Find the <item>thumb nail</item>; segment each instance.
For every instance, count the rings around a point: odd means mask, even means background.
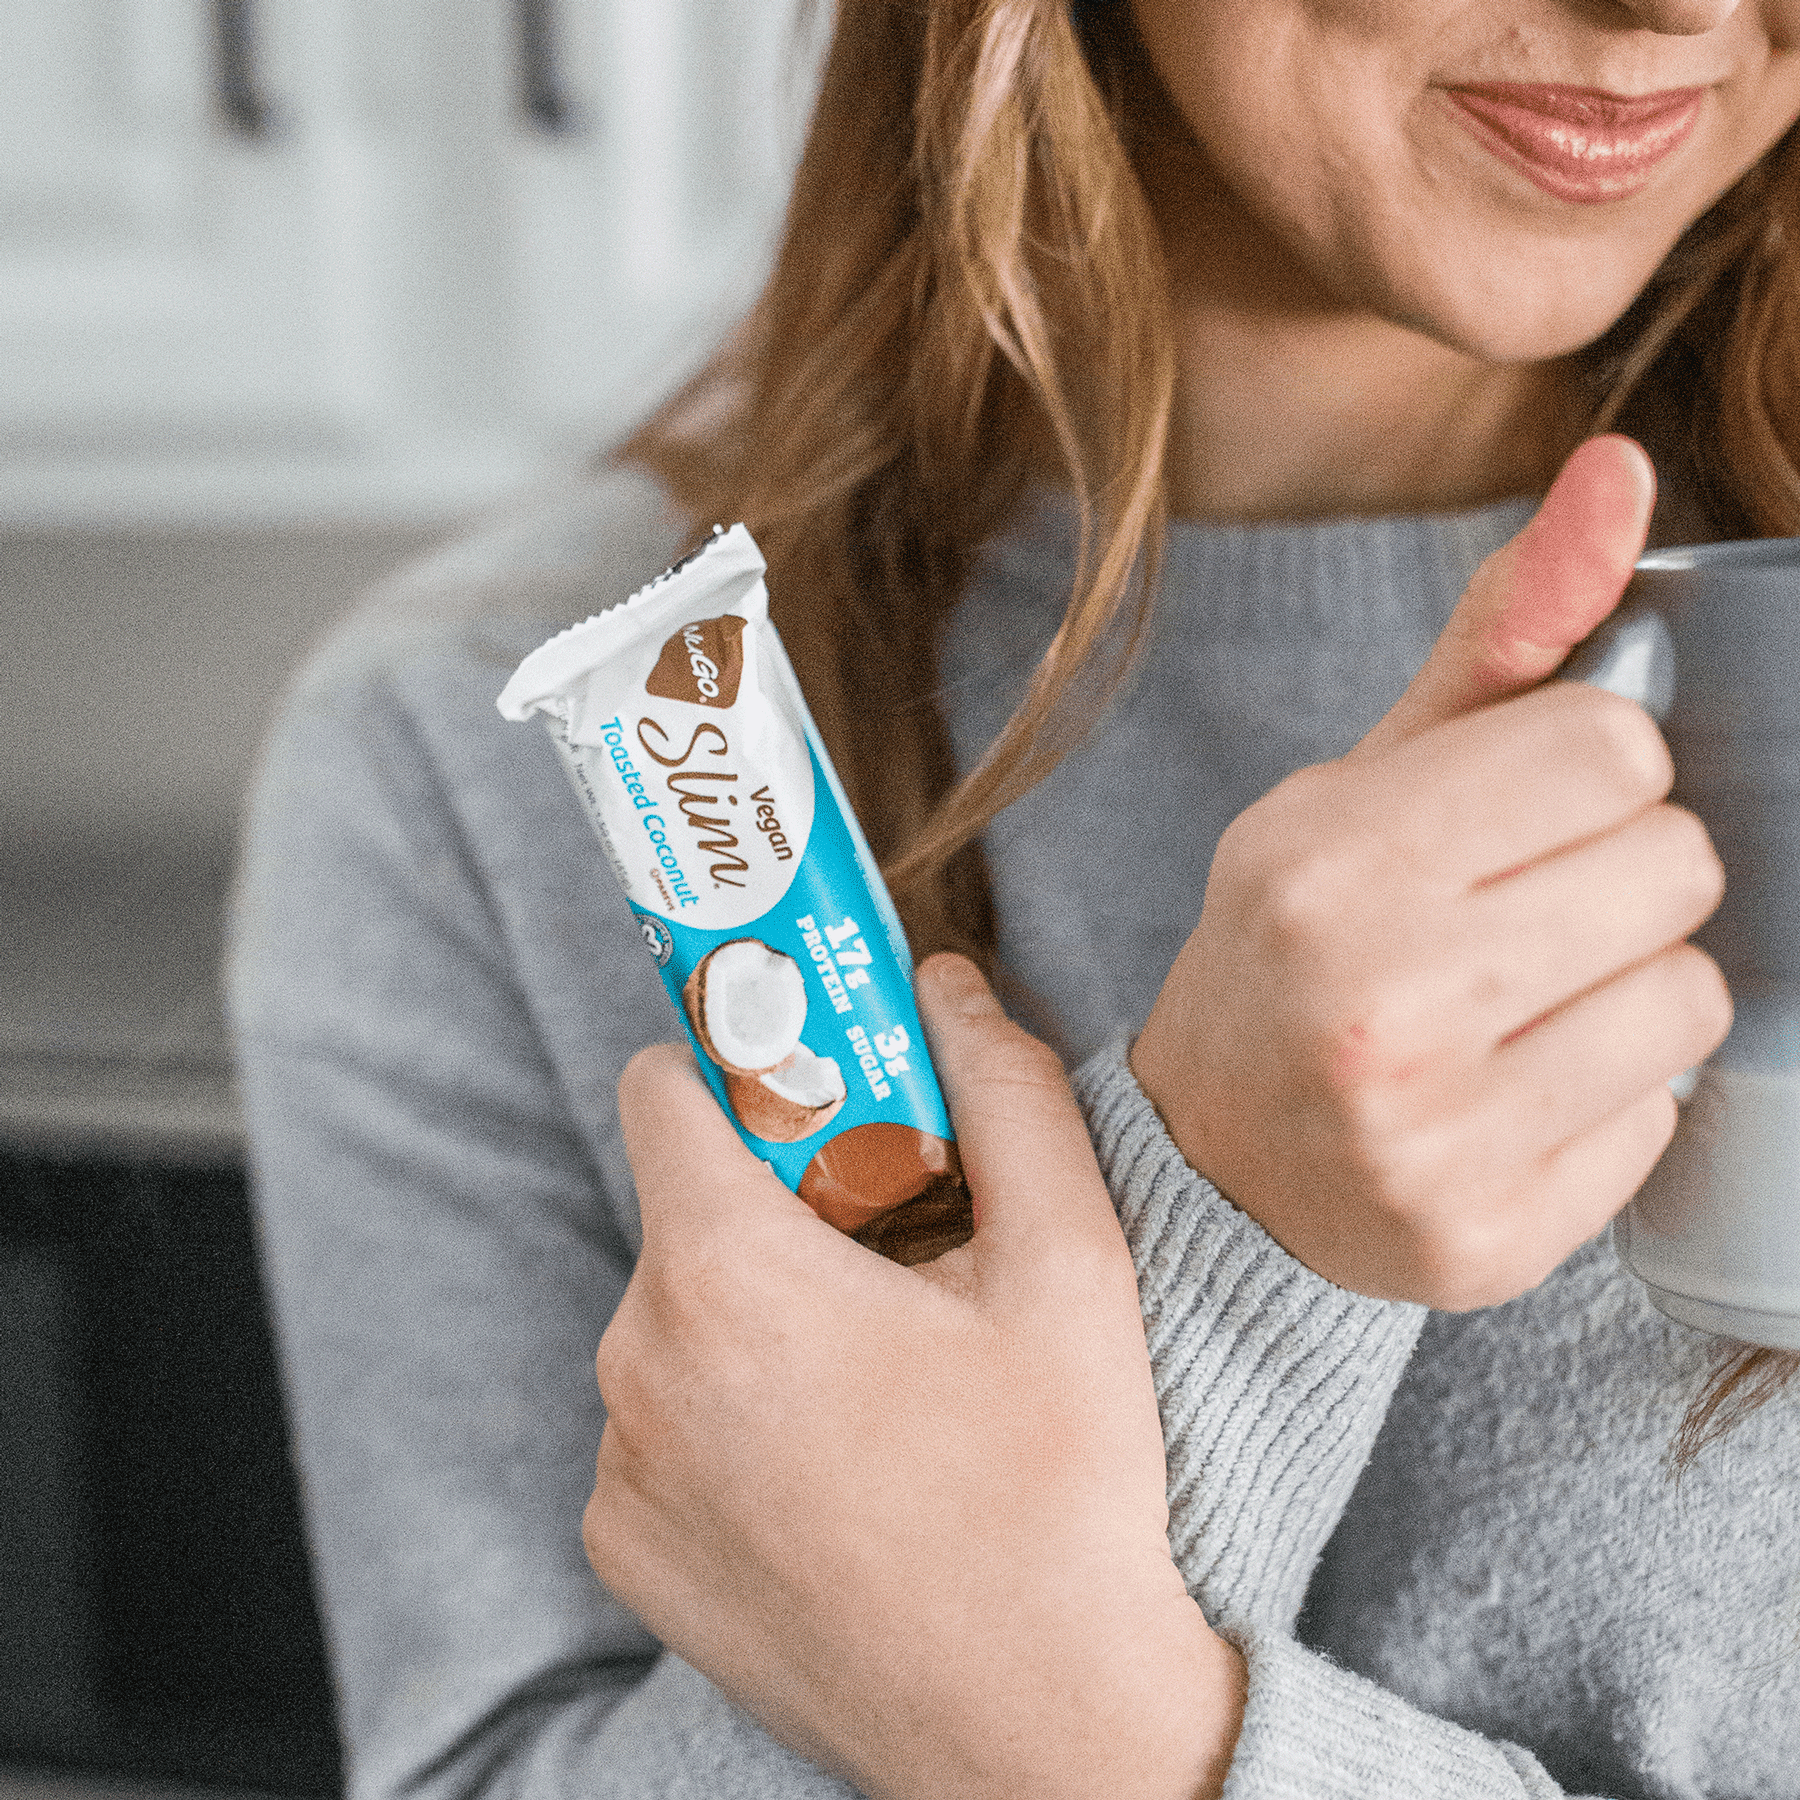
[[[938,952],[927,958],[917,971],[918,983],[928,996],[943,1008],[968,1016],[999,1010],[991,988],[979,969],[968,957],[952,952]]]
[[[1548,648],[1566,648],[1583,636],[1614,603],[1640,549],[1657,489],[1654,468],[1644,450],[1629,438],[1611,436],[1592,439],[1570,456],[1518,544],[1512,584],[1515,593],[1504,623],[1514,638]]]

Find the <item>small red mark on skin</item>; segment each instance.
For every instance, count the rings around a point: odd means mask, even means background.
[[[1341,1090],[1349,1087],[1364,1073],[1369,1057],[1369,1033],[1366,1025],[1352,1024],[1345,1029],[1332,1057],[1329,1077],[1334,1088]]]
[[[1392,1066],[1382,1065],[1367,1025],[1353,1024],[1345,1028],[1331,1061],[1330,1080],[1335,1090],[1341,1092],[1377,1077],[1386,1086],[1403,1087],[1424,1077],[1430,1069],[1433,1058],[1427,1053]]]

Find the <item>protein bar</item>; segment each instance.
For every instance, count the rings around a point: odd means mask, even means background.
[[[924,1197],[967,1215],[950,1123],[916,1010],[906,936],[769,617],[764,559],[742,524],[723,531],[624,603],[556,635],[524,660],[496,702],[506,719],[544,718],[691,1038],[705,1078],[748,1145],[829,1224],[860,1236],[892,1210]]]

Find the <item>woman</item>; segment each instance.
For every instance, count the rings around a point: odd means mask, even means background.
[[[588,489],[412,573],[314,661],[269,752],[248,848],[233,983],[268,1254],[356,1793],[971,1795],[1773,1794],[1797,1792],[1794,1513],[1800,1432],[1778,1359],[1740,1357],[1654,1314],[1601,1235],[1673,1128],[1667,1082],[1723,1036],[1730,1002],[1690,935],[1719,898],[1719,871],[1642,713],[1595,691],[1541,683],[1616,600],[1652,519],[1653,474],[1619,421],[1656,452],[1663,537],[1800,530],[1791,402],[1800,5],[1726,0],[1225,1],[845,0],[776,275],[737,346]],[[492,692],[547,628],[622,596],[716,515],[758,532],[785,636],[920,950],[960,948],[992,967],[1062,1061],[1010,1024],[966,960],[926,961],[919,983],[976,1205],[974,1238],[922,1268],[901,1268],[830,1232],[765,1175],[673,1052],[631,1053],[669,1033],[669,1013],[546,744],[491,724]],[[1664,1460],[1685,1415],[1691,1447],[1736,1417],[1678,1489]],[[599,1332],[605,1431],[581,1368]]]

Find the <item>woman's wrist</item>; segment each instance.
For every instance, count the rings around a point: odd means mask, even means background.
[[[1222,1793],[1244,1717],[1248,1688],[1247,1668],[1242,1652],[1208,1627],[1198,1605],[1190,1600],[1167,1640],[1135,1657],[1125,1671],[1126,1685],[1108,1741],[1081,1775],[1053,1791],[1074,1797],[1105,1793],[1115,1800],[1141,1795],[1144,1800],[1210,1800]]]

